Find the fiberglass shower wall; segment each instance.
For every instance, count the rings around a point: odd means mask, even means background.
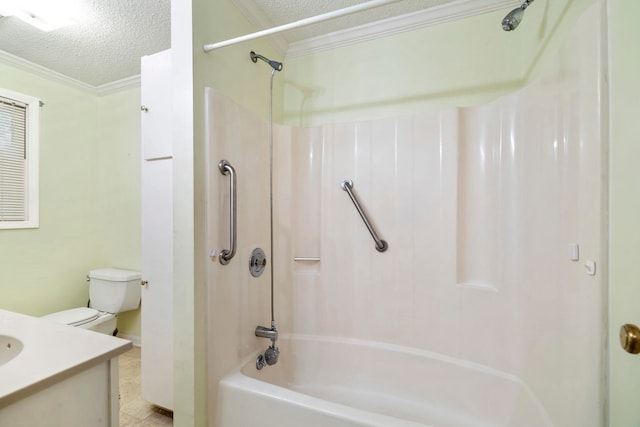
[[[219,92],[207,87],[205,91],[206,114],[207,198],[207,245],[211,255],[207,261],[208,330],[207,351],[207,383],[210,402],[216,402],[218,382],[224,375],[246,357],[266,346],[269,341],[257,339],[254,335],[256,325],[269,325],[270,315],[270,261],[262,276],[255,278],[249,274],[249,258],[253,248],[261,248],[269,254],[269,153],[268,124],[257,115],[236,104]],[[221,160],[227,160],[236,170],[237,218],[237,252],[227,265],[222,265],[218,259],[221,250],[230,248],[230,176],[221,174],[218,165]],[[215,418],[215,403],[208,406],[210,420]]]
[[[278,246],[283,252],[279,258],[288,271],[277,283],[277,314],[284,332],[354,338],[420,349],[481,364],[520,378],[540,401],[553,425],[599,426],[603,419],[602,394],[606,253],[605,249],[606,152],[602,90],[606,90],[603,78],[603,5],[595,4],[579,19],[555,60],[543,75],[520,91],[484,105],[365,122],[328,124],[310,129],[291,129],[285,142],[278,141]],[[387,253],[377,253],[372,239],[340,184],[343,179],[353,179],[355,190],[381,237],[390,244]],[[579,260],[571,260],[568,247],[579,244]],[[316,258],[320,260],[293,261],[294,258]]]

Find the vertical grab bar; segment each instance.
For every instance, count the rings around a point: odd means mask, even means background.
[[[348,194],[369,231],[372,237],[375,242],[375,247],[378,252],[384,252],[388,249],[388,245],[386,241],[380,239],[370,223],[366,215],[352,191],[353,186],[353,182],[350,180],[343,180],[341,184],[341,188],[348,193]]]
[[[230,250],[223,249],[220,253],[219,258],[221,265],[227,265],[235,255],[236,251],[236,240],[237,236],[236,229],[236,218],[237,212],[236,199],[237,201],[236,192],[236,171],[227,160],[221,160],[218,167],[222,175],[230,174]]]

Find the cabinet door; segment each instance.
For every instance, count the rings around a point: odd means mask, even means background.
[[[168,124],[172,121],[171,106],[171,50],[166,50],[153,55],[141,57],[141,66],[142,136],[142,157],[147,160],[170,157],[172,152],[171,128]]]
[[[142,289],[141,330],[141,365],[142,397],[149,402],[168,409],[173,409],[173,236],[172,158],[159,160],[143,160],[142,169],[142,279],[147,282]]]

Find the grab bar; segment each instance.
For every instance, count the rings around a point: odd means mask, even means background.
[[[376,250],[380,252],[384,252],[388,249],[388,245],[386,241],[380,239],[370,223],[365,213],[361,207],[353,192],[351,191],[353,187],[353,182],[350,180],[343,180],[341,184],[341,188],[346,191],[351,199],[369,231],[372,237],[375,242],[375,246]]]
[[[236,205],[236,171],[227,160],[221,160],[218,166],[220,172],[224,175],[230,174],[230,250],[223,249],[220,253],[219,257],[221,265],[227,265],[235,255],[236,251],[236,241],[237,237],[236,228],[236,216],[237,212]]]

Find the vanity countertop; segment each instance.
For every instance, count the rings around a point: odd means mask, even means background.
[[[22,350],[17,356],[0,366],[0,409],[16,401],[72,376],[84,370],[116,357],[133,347],[130,341],[88,330],[55,323],[34,317],[0,309],[0,334],[18,339],[24,344]]]

